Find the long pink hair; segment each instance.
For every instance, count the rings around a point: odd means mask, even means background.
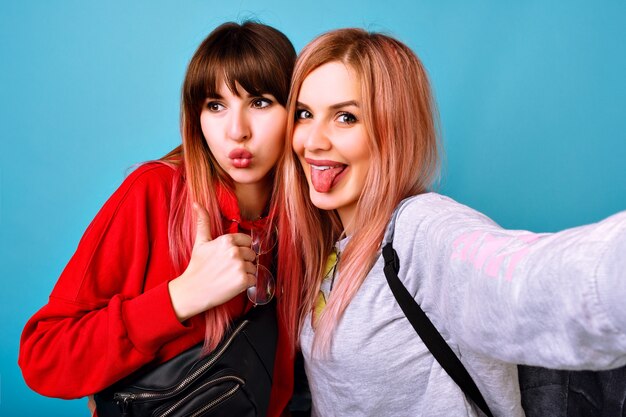
[[[371,165],[357,207],[354,224],[359,225],[342,254],[339,266],[340,279],[336,281],[326,307],[317,322],[314,343],[314,354],[324,354],[329,351],[333,332],[337,323],[361,285],[379,254],[381,242],[388,222],[395,208],[402,199],[427,191],[437,175],[439,166],[439,146],[436,111],[425,69],[414,53],[404,44],[388,36],[359,29],[340,29],[321,35],[306,46],[299,56],[294,70],[288,107],[289,114],[296,114],[296,103],[302,83],[309,73],[328,62],[342,62],[356,73],[361,90],[363,114],[362,120],[368,134],[371,157]],[[298,242],[297,255],[304,263],[293,266],[294,272],[301,267],[303,300],[299,315],[300,326],[312,310],[314,301],[319,290],[326,259],[344,230],[336,211],[322,211],[313,206],[308,195],[308,185],[302,168],[293,152],[286,152],[283,168],[283,196],[294,242]],[[290,118],[287,135],[293,136],[295,120]]]
[[[222,79],[231,91],[237,95],[236,83],[253,95],[272,94],[281,105],[286,106],[291,75],[296,56],[293,46],[285,35],[272,27],[258,23],[248,21],[241,24],[229,22],[218,27],[201,43],[189,63],[182,89],[181,100],[181,126],[182,144],[163,157],[160,161],[176,169],[175,181],[169,219],[169,238],[170,252],[178,273],[182,273],[189,262],[195,235],[195,216],[192,207],[193,202],[197,202],[208,210],[211,222],[211,236],[216,237],[224,233],[217,194],[217,184],[232,189],[232,179],[222,170],[212,154],[201,131],[200,114],[206,97],[215,97]],[[231,320],[225,307],[219,306],[206,311],[205,351],[212,351],[222,338]],[[294,289],[283,278],[279,271],[277,278],[283,289],[279,310],[291,333],[296,334],[296,301],[298,288]],[[270,202],[270,212],[280,219],[280,208],[273,197]],[[290,257],[279,251],[279,264]]]

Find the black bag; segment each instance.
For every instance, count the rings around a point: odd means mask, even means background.
[[[183,417],[199,416],[208,417],[234,416],[257,417],[266,416],[269,401],[277,340],[277,327],[275,302],[255,307],[233,326],[215,350],[209,355],[201,356],[202,344],[197,345],[168,361],[153,368],[143,369],[95,395],[98,417]]]

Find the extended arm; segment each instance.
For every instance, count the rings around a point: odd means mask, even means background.
[[[456,343],[485,355],[509,362],[575,369],[616,367],[626,362],[626,212],[619,213],[600,222],[551,234],[536,234],[525,231],[503,229],[481,214],[444,197],[433,195],[422,197],[422,203],[407,206],[403,217],[413,220],[415,237],[410,256],[421,260],[412,264],[406,276],[413,274],[423,277],[418,287],[413,283],[416,297],[426,311],[430,310]],[[433,295],[422,299],[425,291]]]

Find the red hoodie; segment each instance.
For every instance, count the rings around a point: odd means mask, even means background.
[[[77,398],[96,393],[147,364],[164,362],[203,340],[205,329],[204,316],[200,314],[181,324],[175,316],[168,290],[168,282],[177,276],[169,251],[168,221],[175,170],[163,164],[152,163],[141,166],[129,176],[105,204],[84,233],[76,251],[64,270],[50,295],[49,302],[28,321],[23,332],[18,363],[28,386],[42,395],[67,399]],[[279,321],[279,335],[273,386],[268,417],[280,416],[291,395],[293,384],[293,365],[284,324]],[[219,203],[224,218],[242,221],[235,196],[229,192],[219,192]],[[226,303],[234,320],[244,313],[249,306],[244,293]],[[229,221],[223,225],[228,233],[237,232],[238,223]]]

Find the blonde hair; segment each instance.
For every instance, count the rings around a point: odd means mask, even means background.
[[[397,204],[404,198],[425,192],[431,186],[439,168],[439,150],[436,112],[426,71],[418,58],[406,45],[386,35],[366,32],[360,29],[340,29],[323,34],[307,45],[302,51],[296,62],[288,105],[288,114],[295,114],[297,100],[302,83],[313,70],[327,63],[342,62],[357,74],[361,90],[362,120],[368,134],[371,164],[352,224],[359,225],[342,254],[339,269],[342,278],[334,283],[333,291],[316,325],[314,352],[318,354],[328,352],[335,326],[367,275],[377,257],[387,224]],[[282,178],[284,198],[294,242],[298,242],[297,250],[303,262],[303,299],[299,317],[300,327],[311,310],[321,282],[326,259],[344,229],[335,211],[322,211],[313,206],[308,195],[308,185],[303,170],[293,152],[286,152]],[[293,135],[295,119],[290,119],[288,126],[289,138]]]

